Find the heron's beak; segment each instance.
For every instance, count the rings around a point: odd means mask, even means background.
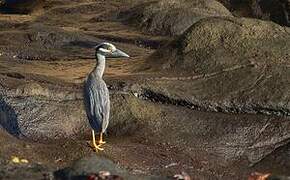
[[[125,57],[129,58],[130,56],[124,52],[118,49],[117,49],[113,52],[112,53],[110,57],[114,58]]]

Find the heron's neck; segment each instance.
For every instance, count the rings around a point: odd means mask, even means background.
[[[93,71],[94,74],[100,77],[102,77],[105,69],[105,56],[101,55],[97,53],[96,55],[97,61],[95,69]]]

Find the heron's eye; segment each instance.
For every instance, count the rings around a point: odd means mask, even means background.
[[[110,46],[109,45],[108,50],[111,52],[113,52],[113,48]]]

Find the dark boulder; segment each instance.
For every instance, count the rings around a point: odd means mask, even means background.
[[[288,26],[290,26],[290,1],[288,0],[253,0],[252,3],[252,5],[253,15],[258,18],[269,20],[271,20],[281,25]]]
[[[243,17],[252,17],[253,15],[251,7],[251,0],[217,0],[220,2],[228,9],[231,11],[234,16]]]
[[[164,178],[160,177],[136,175],[131,174],[127,171],[126,170],[121,168],[116,164],[110,160],[106,158],[97,156],[95,155],[91,155],[93,156],[83,158],[75,162],[72,166],[55,172],[54,174],[56,179],[66,180],[75,179],[86,179],[99,177],[97,178],[102,179],[110,179],[115,180],[113,179],[120,180],[124,179],[132,180],[136,179],[145,180],[165,180],[170,178]]]
[[[288,0],[218,0],[222,3],[233,13],[233,15],[240,17],[250,17],[257,18],[265,20],[269,20],[274,21],[274,22],[284,26],[290,26],[290,1]]]

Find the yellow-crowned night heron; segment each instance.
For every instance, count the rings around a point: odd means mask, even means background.
[[[109,122],[110,107],[109,92],[105,82],[102,78],[105,68],[105,63],[106,57],[114,58],[123,57],[128,57],[130,56],[118,49],[112,44],[104,42],[100,44],[95,47],[96,62],[96,66],[92,72],[88,76],[85,82],[84,93],[84,100],[86,112],[89,121],[92,128],[93,146],[97,152],[97,150],[102,150],[104,149],[100,146],[105,143],[103,140],[103,134],[106,130],[108,126]],[[101,134],[97,145],[96,141],[95,136],[95,132]]]

